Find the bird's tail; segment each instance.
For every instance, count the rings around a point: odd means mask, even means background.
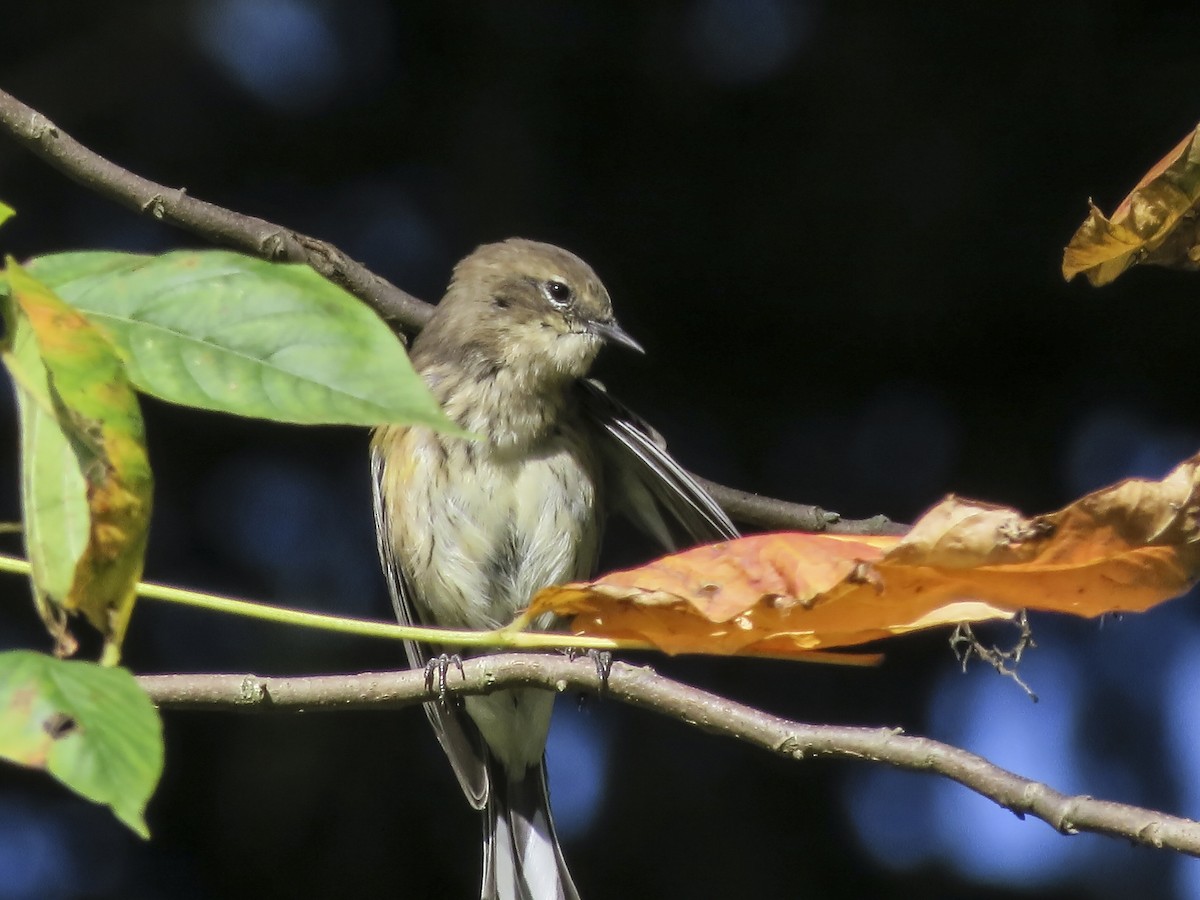
[[[486,813],[486,830],[484,838],[482,900],[579,900],[556,836],[549,805],[545,764],[529,768],[519,780],[509,780],[499,765],[493,767]]]

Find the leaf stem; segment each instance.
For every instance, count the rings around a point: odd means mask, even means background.
[[[416,641],[464,647],[494,647],[524,649],[544,649],[565,648],[605,650],[650,648],[651,644],[643,641],[512,630],[511,626],[491,631],[458,630],[409,626],[371,620],[330,615],[242,600],[149,582],[138,582],[137,594],[144,598],[287,625],[383,639]],[[29,575],[30,564],[24,559],[0,554],[0,572]]]

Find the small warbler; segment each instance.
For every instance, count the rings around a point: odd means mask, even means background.
[[[642,350],[616,322],[608,292],[586,262],[558,247],[519,238],[480,247],[456,265],[446,294],[411,347],[411,360],[450,419],[482,440],[454,438],[420,426],[383,426],[374,432],[371,447],[379,548],[399,621],[457,628],[492,629],[510,622],[540,588],[593,575],[607,513],[621,510],[659,541],[672,547],[680,527],[693,542],[734,537],[737,530],[713,499],[667,454],[662,441],[650,428],[585,376],[604,342]],[[482,897],[486,900],[571,900],[578,896],[558,845],[550,812],[543,759],[554,694],[536,688],[466,697],[461,706],[428,702],[425,709],[470,803],[485,813]],[[429,650],[411,642],[406,648],[413,666],[428,664]]]

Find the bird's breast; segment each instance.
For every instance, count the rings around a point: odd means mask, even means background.
[[[581,426],[561,421],[552,426],[542,440],[517,452],[502,445],[449,438],[419,427],[403,431],[389,456],[392,463],[384,480],[384,497],[392,512],[394,552],[405,573],[423,617],[450,627],[493,628],[509,622],[537,591],[550,584],[587,577],[595,567],[602,527],[598,499],[601,488],[599,462]]]

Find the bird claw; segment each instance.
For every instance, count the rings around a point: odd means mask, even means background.
[[[465,679],[465,673],[461,656],[443,653],[438,656],[430,659],[426,664],[424,673],[425,677],[425,687],[427,691],[433,691],[436,685],[439,702],[444,705],[448,704],[449,697],[447,690],[447,674],[451,666],[457,667],[461,677]]]
[[[567,648],[566,653],[571,662],[582,656],[587,656],[592,660],[599,683],[597,695],[603,695],[608,689],[608,683],[613,663],[612,651],[591,649],[582,651],[577,648]]]
[[[586,653],[592,660],[599,682],[599,694],[608,691],[608,683],[613,663],[613,655],[611,651],[603,650],[590,650]]]

